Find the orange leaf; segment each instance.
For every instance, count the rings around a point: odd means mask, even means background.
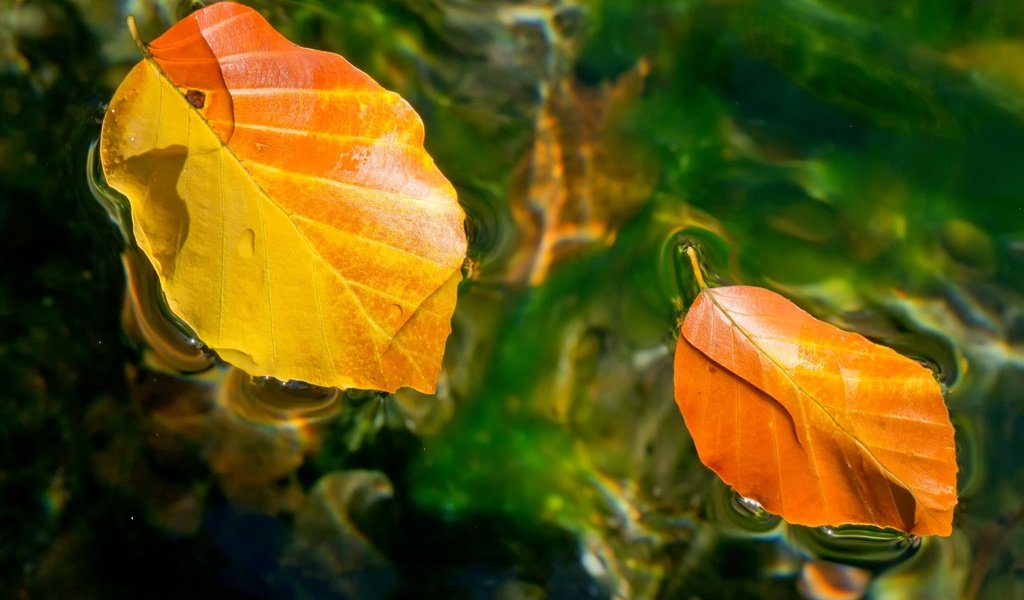
[[[949,535],[956,498],[956,466],[953,431],[939,386],[929,369],[891,350],[818,320],[777,294],[757,287],[735,286],[703,290],[686,316],[675,354],[675,396],[702,462],[742,494],[792,523],[815,526],[856,523],[895,528],[919,535]]]
[[[156,267],[169,307],[224,359],[252,374],[307,381],[319,385],[393,390],[402,385],[433,392],[449,328],[466,248],[464,217],[453,188],[423,149],[423,124],[410,106],[339,56],[296,46],[281,36],[254,10],[234,3],[217,3],[187,16],[148,46],[146,56],[119,86],[104,120],[99,153],[107,181],[131,201],[134,238]]]

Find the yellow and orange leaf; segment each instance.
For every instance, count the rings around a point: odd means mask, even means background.
[[[815,526],[857,524],[890,527],[918,535],[949,535],[956,498],[956,463],[953,431],[939,385],[930,370],[892,350],[818,320],[778,294],[757,287],[735,286],[703,290],[685,318],[675,354],[675,396],[702,462],[743,495],[753,499],[791,523]]]
[[[134,236],[157,270],[169,307],[225,360],[253,374],[301,380],[320,385],[388,390],[408,386],[430,393],[435,388],[466,249],[464,215],[453,188],[423,148],[423,124],[410,106],[339,56],[296,46],[277,33],[256,11],[234,3],[218,3],[189,15],[147,46],[147,54],[119,86],[105,116],[101,136],[101,160],[107,183],[130,199]]]

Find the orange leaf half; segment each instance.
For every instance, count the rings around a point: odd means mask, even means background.
[[[218,3],[191,14],[148,45],[148,53],[120,85],[105,116],[101,138],[101,160],[108,183],[131,200],[134,237],[155,265],[170,308],[226,360],[253,374],[308,381],[320,385],[394,390],[401,385],[433,392],[450,324],[466,246],[463,214],[453,188],[423,149],[424,127],[411,107],[339,56],[296,46],[277,33],[256,11],[234,3]]]
[[[703,290],[686,316],[675,354],[675,396],[702,462],[743,495],[753,499],[790,522],[809,526],[864,524],[895,528],[919,535],[949,535],[956,498],[956,464],[953,431],[939,386],[929,369],[891,350],[818,320],[777,294],[757,287],[737,286]]]

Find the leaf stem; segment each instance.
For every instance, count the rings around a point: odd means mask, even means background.
[[[695,278],[701,291],[705,290],[708,287],[703,277],[696,250],[693,245],[688,245],[683,249],[689,260],[694,273]]]
[[[150,55],[145,43],[143,42],[139,33],[134,15],[129,14],[126,19],[128,28],[131,36],[134,42],[144,57],[149,57]]]

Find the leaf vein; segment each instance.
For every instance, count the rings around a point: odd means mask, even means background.
[[[251,130],[278,133],[296,136],[325,138],[335,140],[349,140],[361,142],[368,146],[401,148],[411,150],[418,154],[422,151],[415,144],[398,139],[386,139],[381,137],[365,136],[350,134],[342,134],[319,131],[312,131],[295,128],[244,122],[236,120],[233,123],[235,128],[249,129]],[[223,118],[209,121],[213,123],[228,123]]]
[[[275,370],[278,363],[275,332],[274,327],[272,292],[271,287],[272,277],[270,269],[269,253],[267,241],[267,229],[265,219],[264,207],[262,202],[257,202],[261,230],[260,235],[263,244],[264,266],[266,277],[267,303],[268,305],[268,325],[269,329],[272,358]]]
[[[901,415],[893,414],[877,413],[866,411],[825,405],[829,408],[833,408],[837,411],[852,414],[909,422],[925,425],[947,428],[945,423],[926,420]]]
[[[290,213],[289,217],[295,220],[303,221],[317,227],[329,230],[337,234],[348,238],[357,240],[361,243],[366,243],[384,248],[427,263],[447,270],[448,266],[437,261],[411,251],[385,242],[380,240],[359,235],[341,228],[339,226],[329,223],[321,222],[298,213]]]
[[[311,261],[313,276],[314,297],[323,341],[329,363],[335,380],[339,379],[337,370],[337,366],[334,360],[329,342],[326,333],[326,328],[322,305],[322,301],[319,288],[319,277],[317,276],[316,261]]]
[[[350,190],[354,189],[363,192],[368,192],[396,197],[428,208],[438,212],[448,212],[448,208],[442,205],[441,201],[433,201],[395,191],[369,187],[340,181],[322,176],[285,170],[259,161],[248,159],[241,163],[246,167],[254,167],[284,175],[291,178],[299,178],[314,181],[318,181],[337,188]]]

